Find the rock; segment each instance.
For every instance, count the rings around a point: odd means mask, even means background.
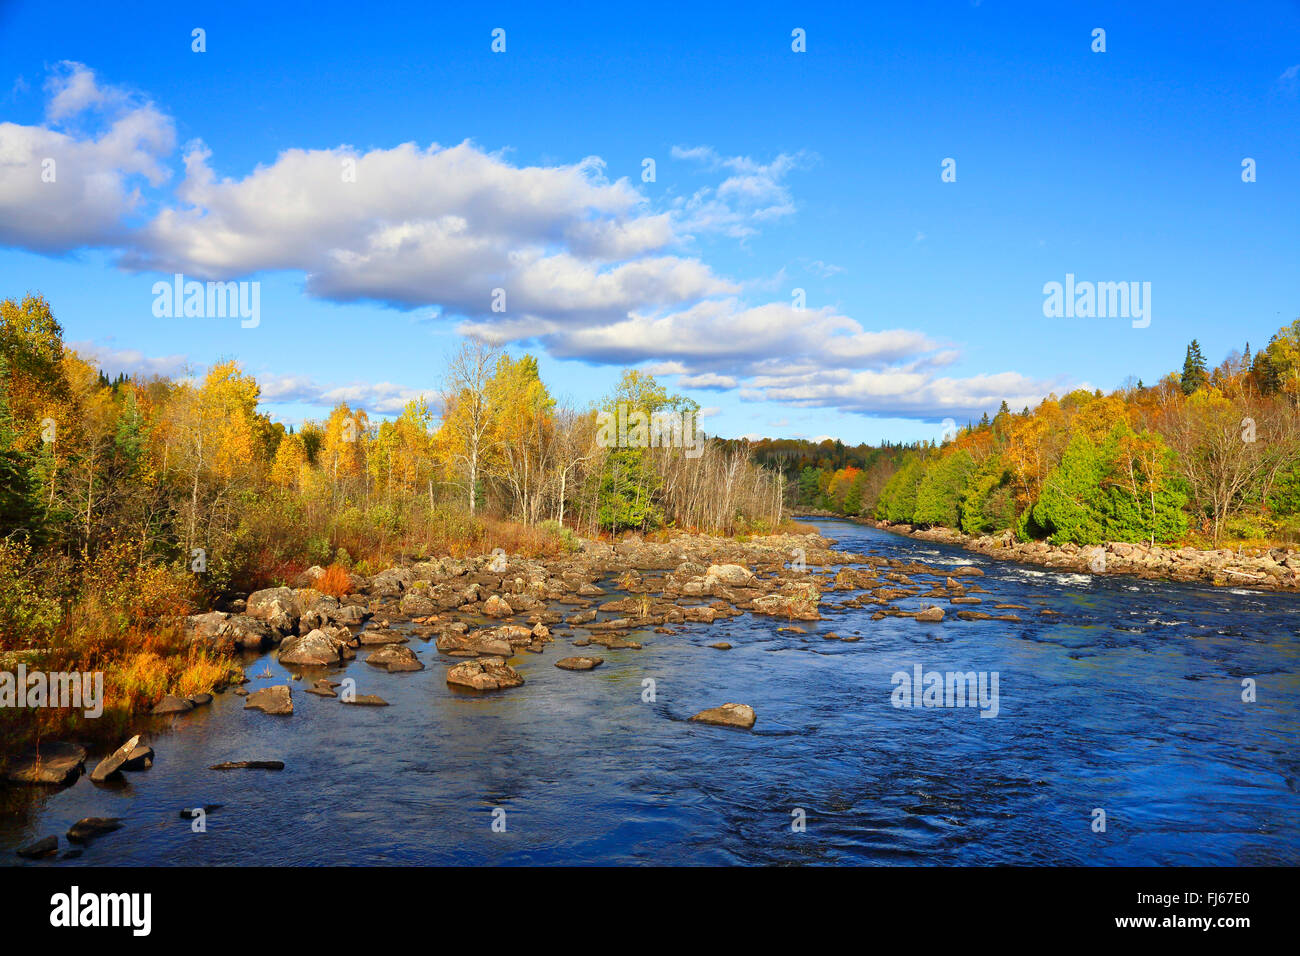
[[[230,761],[211,766],[209,770],[257,769],[279,771],[284,769],[285,765],[283,761],[275,760],[253,760],[249,761]]]
[[[332,698],[336,698],[337,694],[332,683],[327,681],[318,680],[305,692],[320,696]]]
[[[254,651],[273,645],[279,638],[279,631],[275,631],[267,624],[247,614],[237,614],[227,619],[221,628],[221,635],[236,647]]]
[[[961,565],[952,570],[953,577],[964,576],[984,576],[984,572],[981,568],[971,565]]]
[[[249,595],[246,606],[246,614],[255,619],[266,623],[282,633],[287,633],[293,631],[300,615],[299,607],[293,591],[288,586],[259,590]]]
[[[194,708],[193,702],[187,699],[167,694],[150,712],[154,715],[164,715],[188,712]]]
[[[290,715],[294,712],[291,696],[291,689],[286,685],[276,685],[252,692],[245,700],[245,709],[259,709],[270,715]]]
[[[387,644],[402,644],[410,642],[408,637],[396,631],[385,629],[375,629],[361,632],[358,636],[359,643],[363,646],[375,646]]]
[[[188,696],[187,698],[194,707],[205,706],[211,703],[213,699],[213,695],[203,692]]]
[[[287,637],[280,646],[278,659],[281,664],[309,666],[325,666],[342,661],[341,641],[320,629],[315,629],[304,635],[298,635]]]
[[[597,657],[567,657],[556,661],[555,666],[562,669],[573,671],[584,671],[593,669],[603,663],[603,658]]]
[[[129,751],[122,769],[129,771],[140,771],[148,769],[153,765],[155,753],[153,749],[146,744],[140,743]]]
[[[735,564],[709,565],[705,575],[704,585],[707,589],[721,585],[729,587],[742,586],[752,586],[756,581],[755,576],[745,567]]]
[[[399,612],[410,617],[426,617],[437,612],[439,606],[424,592],[408,591],[402,597],[399,603]]]
[[[52,835],[20,848],[16,852],[19,857],[30,859],[40,859],[52,855],[57,852],[59,844],[58,837]]]
[[[103,782],[119,773],[126,762],[130,754],[138,745],[140,741],[140,735],[135,735],[111,754],[100,761],[90,775],[93,782]]]
[[[66,834],[67,838],[70,842],[84,844],[97,837],[117,830],[121,828],[120,818],[109,818],[89,817],[84,818],[73,824]]]
[[[711,624],[715,622],[717,615],[716,609],[707,605],[702,606],[696,606],[681,608],[683,621],[690,622]]]
[[[484,691],[504,689],[523,685],[524,679],[500,658],[484,658],[455,665],[448,669],[446,679],[448,684]]]
[[[940,622],[944,620],[945,612],[942,608],[936,607],[930,607],[915,613],[915,620],[922,622]]]
[[[182,809],[179,813],[181,819],[193,819],[197,817],[200,811],[205,815],[223,807],[223,804],[213,804],[195,808],[188,808]]]
[[[365,662],[372,666],[381,667],[391,672],[421,671],[424,666],[408,647],[398,644],[388,644],[382,646],[370,653]]]
[[[724,703],[723,705],[703,711],[690,718],[692,721],[721,726],[728,726],[746,729],[752,728],[756,720],[755,711],[747,705],[732,703]]]
[[[351,705],[364,706],[389,706],[388,702],[375,695],[358,695],[350,699],[344,698],[342,703]]]
[[[496,618],[503,618],[513,615],[515,612],[511,605],[497,595],[491,595],[484,603],[483,612],[485,616]]]
[[[718,642],[708,645],[712,648],[720,650],[727,650],[732,649],[732,645],[726,642]]]
[[[213,611],[208,613],[188,616],[183,627],[186,643],[206,645],[215,649],[224,650],[230,649],[234,644],[222,633],[230,614],[220,611]]]
[[[50,741],[28,749],[10,760],[6,773],[6,779],[13,783],[53,785],[62,785],[74,782],[83,773],[86,750],[77,744]]]

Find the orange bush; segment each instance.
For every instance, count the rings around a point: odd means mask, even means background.
[[[332,563],[316,581],[314,585],[315,589],[323,593],[340,598],[352,592],[352,586],[350,576],[345,568],[336,563]]]

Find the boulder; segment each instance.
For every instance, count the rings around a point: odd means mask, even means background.
[[[155,753],[149,745],[142,743],[137,743],[127,754],[122,769],[128,771],[141,771],[149,769],[154,761]]]
[[[295,629],[300,613],[299,606],[292,590],[286,586],[259,590],[249,595],[246,606],[247,615],[257,620],[264,622],[281,633],[287,633]]]
[[[728,703],[705,710],[693,716],[689,720],[714,725],[735,727],[745,729],[751,729],[757,720],[754,710],[746,704]]]
[[[742,586],[743,587],[752,586],[757,583],[754,574],[743,566],[735,564],[715,564],[709,566],[706,571],[704,584],[706,588],[713,588],[719,585],[730,587]]]
[[[135,735],[111,754],[100,761],[90,775],[91,780],[95,782],[103,782],[113,776],[117,775],[126,763],[131,753],[140,743],[140,735]]]
[[[297,635],[286,638],[280,646],[278,658],[281,664],[313,666],[323,666],[338,663],[342,658],[342,642],[333,636],[320,629],[315,629],[304,635]]]
[[[500,658],[485,658],[454,665],[448,669],[446,679],[448,684],[483,691],[498,690],[523,685],[524,679]]]
[[[945,612],[942,608],[936,607],[930,607],[920,611],[915,614],[915,620],[922,622],[940,622],[944,620]]]
[[[74,782],[83,771],[86,752],[84,748],[76,744],[50,741],[28,749],[9,760],[5,779],[13,783],[53,785],[62,785]]]
[[[376,667],[380,667],[392,672],[418,671],[425,667],[408,647],[398,644],[389,644],[381,646],[366,657],[366,663]]]
[[[251,692],[245,701],[245,709],[259,709],[270,715],[290,715],[294,712],[291,696],[291,689],[286,685],[276,685]]]
[[[503,599],[496,595],[491,595],[484,603],[483,612],[486,616],[496,618],[502,618],[510,616],[515,613],[514,609]]]
[[[154,706],[151,712],[154,715],[167,715],[187,712],[195,708],[193,702],[186,698],[182,698],[174,695],[167,695]]]

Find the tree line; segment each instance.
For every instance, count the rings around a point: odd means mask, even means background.
[[[542,380],[533,356],[513,356],[483,341],[466,340],[450,359],[433,402],[415,398],[392,420],[374,420],[363,410],[340,402],[323,419],[288,428],[259,410],[260,385],[234,361],[217,362],[200,377],[120,376],[112,380],[64,344],[62,331],[45,297],[0,301],[0,542],[5,560],[76,580],[77,570],[108,549],[137,567],[158,563],[191,573],[198,588],[211,593],[286,579],[309,564],[382,562],[405,554],[571,546],[575,533],[588,535],[668,526],[731,534],[774,528],[782,520],[782,475],[754,463],[746,446],[703,437],[697,452],[675,446],[617,447],[599,428],[601,413],[616,408],[694,416],[699,406],[637,371],[627,371],[614,391],[598,404],[580,407],[558,400]]]
[[[949,527],[973,534],[1012,532],[1017,538],[1093,544],[1105,541],[1188,542],[1300,542],[1300,322],[1281,328],[1260,351],[1233,351],[1215,369],[1208,368],[1198,342],[1189,343],[1181,373],[1170,373],[1153,386],[1131,381],[1110,394],[1077,390],[1014,414],[1004,402],[998,413],[957,431],[950,440],[890,451],[864,467],[804,468],[798,480],[794,504],[918,525]]]

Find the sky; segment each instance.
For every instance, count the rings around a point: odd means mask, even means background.
[[[0,0],[0,297],[45,294],[73,347],[112,373],[193,375],[231,358],[261,382],[263,409],[286,424],[322,418],[338,400],[390,417],[416,395],[436,396],[449,355],[468,333],[535,355],[553,394],[581,406],[607,395],[624,368],[639,367],[702,405],[705,431],[727,437],[837,437],[848,443],[931,439],[1006,402],[1016,409],[1075,387],[1110,389],[1178,369],[1193,337],[1213,364],[1300,316],[1300,4],[935,2],[835,4],[525,4],[341,3],[57,4]],[[232,316],[168,314],[155,290],[179,273],[187,280],[257,283],[257,323]],[[1045,315],[1047,287],[1074,282],[1138,283],[1147,315]]]

